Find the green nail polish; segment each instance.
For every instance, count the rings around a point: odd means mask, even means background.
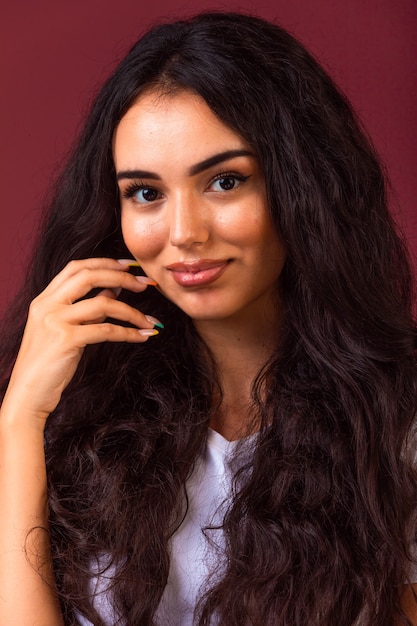
[[[159,322],[155,323],[154,322],[154,326],[160,328],[160,329],[164,329],[165,327],[163,323]]]

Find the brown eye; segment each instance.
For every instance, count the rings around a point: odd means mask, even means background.
[[[244,176],[240,174],[234,173],[225,173],[219,175],[211,182],[210,186],[210,190],[215,192],[230,191],[238,187],[246,181],[250,176]]]
[[[152,202],[158,199],[159,194],[157,190],[152,188],[143,188],[143,189],[139,191],[135,194],[135,198],[140,202],[141,201]]]
[[[219,179],[217,182],[221,189],[226,190],[224,191],[230,190],[234,188],[236,184],[236,179],[232,177],[226,177]]]
[[[152,187],[148,187],[142,184],[134,183],[127,188],[123,193],[123,198],[128,199],[132,198],[135,201],[140,204],[152,203],[153,202],[160,199],[161,195],[159,191]]]

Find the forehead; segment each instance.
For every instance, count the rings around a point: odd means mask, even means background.
[[[200,96],[183,90],[169,95],[151,91],[140,96],[122,118],[114,134],[113,151],[116,168],[132,167],[137,165],[137,161],[149,160],[155,163],[180,160],[185,166],[218,152],[228,150],[249,148],[247,142],[237,133],[218,118]]]

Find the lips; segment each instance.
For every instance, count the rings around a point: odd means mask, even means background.
[[[193,262],[175,263],[167,266],[166,269],[171,272],[173,278],[178,285],[185,287],[190,287],[207,285],[218,279],[226,269],[231,260],[217,260],[206,259]]]

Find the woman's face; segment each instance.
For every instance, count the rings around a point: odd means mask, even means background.
[[[268,213],[264,179],[252,149],[242,138],[219,120],[201,98],[189,92],[180,92],[170,96],[149,91],[141,96],[120,121],[115,133],[113,151],[120,193],[122,231],[126,245],[148,276],[156,281],[161,292],[195,320],[217,320],[250,314],[259,323],[276,300],[272,297],[285,260],[285,252],[276,234]]]

